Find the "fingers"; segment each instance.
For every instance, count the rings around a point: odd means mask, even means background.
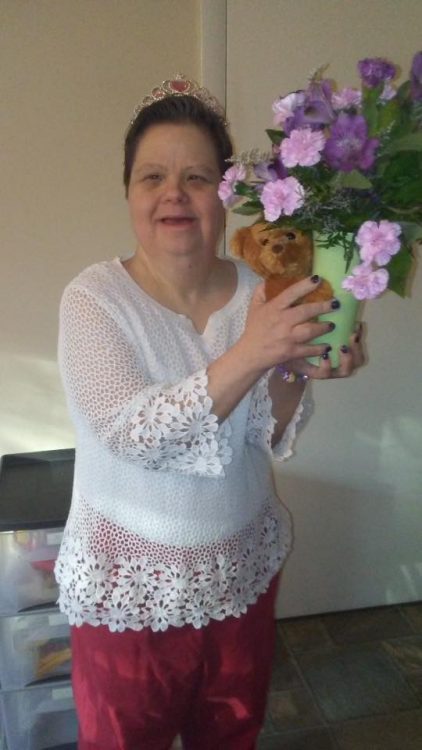
[[[289,318],[293,326],[297,325],[312,318],[315,318],[322,314],[331,312],[339,308],[339,301],[334,299],[328,301],[310,302],[294,305],[300,299],[311,290],[314,290],[321,281],[319,277],[315,276],[296,283],[289,287],[267,303],[280,313],[289,309]]]
[[[365,361],[361,339],[362,331],[362,326],[360,323],[357,330],[350,338],[349,343],[350,344],[341,346],[339,352],[339,363],[338,367],[332,369],[332,377],[337,378],[349,377],[355,370],[363,365]]]
[[[355,369],[352,351],[348,345],[344,345],[340,347],[339,356],[339,363],[338,367],[333,370],[333,377],[347,377],[351,375]]]
[[[309,342],[314,339],[318,338],[327,334],[333,330],[333,325],[331,321],[324,321],[322,322],[310,320],[299,325],[295,329],[295,339],[298,343]],[[326,345],[328,346],[328,340]]]
[[[339,351],[339,367],[333,368],[331,363],[330,356],[331,347],[327,345],[323,351],[315,352],[315,346],[311,356],[319,356],[319,360],[317,365],[312,365],[305,359],[299,359],[286,363],[287,368],[297,373],[307,375],[309,378],[318,380],[338,378],[346,378],[353,374],[357,368],[361,367],[365,362],[365,360],[362,343],[362,335],[363,333],[362,324],[358,324],[356,331],[350,338],[349,345],[342,346]],[[310,353],[306,353],[303,357],[308,357]]]
[[[323,280],[319,276],[315,275],[314,276],[303,279],[290,285],[271,300],[270,299],[270,304],[274,304],[278,309],[285,309],[292,306],[307,294],[316,290]]]
[[[334,376],[332,374],[333,372],[329,356],[329,351],[332,347],[327,346],[326,351],[321,353],[319,357],[319,361],[317,365],[312,364],[306,359],[299,359],[286,363],[287,369],[299,374],[305,375],[309,378],[318,380],[329,379]],[[315,356],[315,352],[312,352],[313,356]]]
[[[315,290],[321,281],[320,277],[316,276],[312,276],[295,283],[288,287],[269,302],[273,304],[281,309],[285,309],[291,306],[307,293],[313,290]]]
[[[330,359],[327,355],[330,348],[324,341],[325,335],[335,328],[335,315],[341,304],[336,299],[294,305],[304,294],[317,287],[320,282],[319,277],[310,277],[292,285],[275,297],[267,302],[265,298],[265,284],[261,283],[256,287],[252,300],[245,331],[245,339],[249,348],[264,367],[273,366],[279,362],[309,358],[321,358],[320,363],[310,376],[319,378],[338,377],[346,377],[362,364],[363,360],[362,348],[355,335],[349,346],[341,353],[338,367],[332,368]],[[321,314],[331,318],[331,312],[334,319],[327,321],[317,320]],[[314,343],[315,339],[322,343]]]

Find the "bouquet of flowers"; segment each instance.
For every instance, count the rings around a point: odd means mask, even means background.
[[[307,88],[278,98],[273,103],[274,129],[266,130],[273,146],[267,154],[254,149],[234,158],[219,187],[219,195],[225,206],[243,215],[258,215],[272,226],[292,226],[304,231],[318,233],[320,245],[343,248],[346,275],[350,269],[352,255],[358,251],[359,261],[341,285],[358,300],[374,298],[388,288],[402,296],[406,294],[406,281],[413,262],[412,244],[422,237],[422,51],[414,55],[409,79],[397,87],[393,84],[397,74],[397,66],[381,58],[364,59],[357,63],[362,85],[360,89],[348,87],[338,90],[330,79],[324,78],[325,68],[320,68],[311,76]]]

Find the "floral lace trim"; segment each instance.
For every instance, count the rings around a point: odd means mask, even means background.
[[[271,445],[272,435],[276,421],[272,415],[272,402],[268,391],[269,373],[259,380],[254,389],[252,395],[248,417],[247,434],[247,438],[248,442],[261,447],[268,452],[272,452]]]
[[[180,472],[208,476],[224,476],[223,466],[229,464],[232,459],[232,450],[228,442],[231,432],[229,421],[225,420],[219,427],[217,416],[212,413],[213,403],[207,392],[208,378],[205,368],[173,386],[163,387],[151,386],[144,389],[141,403],[137,404],[138,412],[131,420],[130,436],[136,445],[130,453],[142,455],[144,468],[155,470],[176,469]]]
[[[248,421],[247,436],[248,442],[260,446],[278,460],[284,460],[293,455],[293,446],[298,428],[302,426],[310,415],[312,403],[309,394],[308,388],[306,388],[301,400],[291,420],[287,426],[281,439],[277,445],[272,448],[272,437],[276,421],[272,415],[272,402],[269,392],[268,386],[271,373],[270,372],[257,383],[252,396]]]
[[[311,415],[313,403],[310,394],[309,386],[306,386],[300,402],[290,422],[287,426],[281,440],[273,449],[273,455],[276,460],[285,460],[293,455],[293,446],[298,430],[303,428],[305,424]]]
[[[240,616],[267,588],[273,576],[280,568],[290,548],[291,533],[288,525],[282,524],[272,509],[268,508],[259,518],[233,540],[209,545],[205,549],[186,550],[186,564],[180,561],[180,548],[177,562],[171,563],[162,559],[158,563],[153,555],[140,557],[132,555],[111,557],[104,552],[92,554],[84,550],[80,537],[71,538],[65,534],[55,571],[60,587],[59,607],[68,617],[71,625],[107,625],[111,631],[140,630],[149,627],[154,631],[164,631],[170,626],[180,627],[189,623],[198,629],[208,624],[211,619],[222,620],[228,616]]]

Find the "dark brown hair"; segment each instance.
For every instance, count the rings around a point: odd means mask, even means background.
[[[208,134],[215,146],[219,167],[222,175],[228,167],[227,160],[233,155],[233,146],[225,124],[221,117],[193,96],[184,95],[182,96],[169,96],[155,102],[141,109],[129,127],[125,137],[124,148],[124,165],[123,180],[127,197],[131,173],[139,142],[147,130],[154,125],[163,124],[193,124]]]

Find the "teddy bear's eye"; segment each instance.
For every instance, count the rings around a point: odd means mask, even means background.
[[[296,235],[292,232],[288,232],[286,235],[287,239],[290,240],[294,240],[296,239]]]
[[[261,245],[264,246],[266,246],[267,245],[269,240],[267,239],[262,239],[261,241]]]

